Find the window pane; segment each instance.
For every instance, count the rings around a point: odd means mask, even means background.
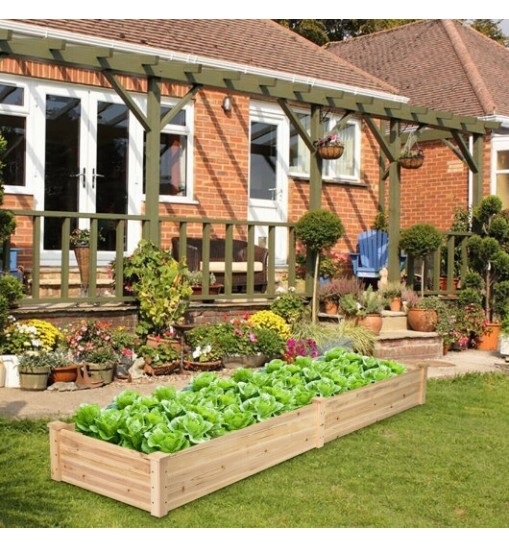
[[[500,170],[509,170],[509,150],[505,150],[503,151],[499,151],[497,154],[497,169]]]
[[[356,129],[354,125],[348,125],[347,127],[342,129],[339,133],[345,145],[343,155],[337,160],[324,162],[326,163],[327,176],[336,178],[345,177],[355,177],[355,137]]]
[[[6,148],[0,159],[4,165],[2,173],[3,177],[4,185],[25,186],[25,149],[26,145],[25,138],[25,118],[14,116],[0,115],[0,133],[7,142]]]
[[[19,87],[14,86],[0,83],[0,104],[22,106],[24,105],[24,89]]]
[[[185,126],[186,124],[186,112],[185,110],[181,110],[171,121],[169,124],[172,125]],[[171,110],[171,107],[166,106],[162,106],[161,109],[161,118],[167,113]]]
[[[502,201],[504,208],[509,208],[509,174],[497,174],[497,195]]]
[[[160,157],[160,191],[161,195],[179,196],[185,196],[187,191],[186,178],[186,160],[187,138],[186,136],[167,134],[161,134]]]
[[[250,167],[250,198],[258,199],[275,200],[276,180],[277,154],[277,127],[274,125],[258,122],[251,123],[251,144]]]
[[[310,153],[308,148],[298,134],[295,128],[291,124],[290,129],[290,169],[295,172],[302,173],[309,173],[310,167]],[[309,114],[298,114],[301,122],[305,129],[309,131],[311,118]]]

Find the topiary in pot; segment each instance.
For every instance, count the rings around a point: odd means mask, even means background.
[[[422,260],[421,271],[421,297],[424,297],[424,272],[425,268],[424,261],[427,255],[434,252],[440,248],[442,241],[442,235],[433,225],[423,223],[421,224],[416,224],[409,228],[402,231],[400,239],[400,248],[416,259]]]
[[[344,233],[344,229],[343,224],[340,218],[332,212],[325,210],[315,210],[305,213],[297,222],[295,228],[297,239],[301,241],[306,247],[309,253],[313,255],[315,264],[314,273],[312,312],[312,322],[316,323],[317,319],[318,303],[318,284],[319,270],[320,252],[329,249],[334,246]]]

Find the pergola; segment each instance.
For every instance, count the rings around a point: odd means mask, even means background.
[[[323,136],[321,112],[323,108],[344,110],[343,120],[354,115],[361,117],[369,127],[380,147],[381,202],[384,197],[386,179],[389,184],[389,281],[399,280],[400,189],[401,185],[400,168],[397,161],[402,145],[402,124],[416,126],[419,133],[425,128],[432,128],[433,136],[444,140],[473,174],[473,205],[477,204],[482,196],[482,159],[485,134],[500,124],[422,107],[326,87],[321,85],[297,83],[282,78],[262,76],[247,72],[220,69],[195,62],[183,62],[148,54],[131,53],[120,49],[95,46],[68,40],[40,37],[0,28],[0,58],[5,57],[44,62],[96,71],[102,74],[146,130],[146,213],[149,219],[148,237],[157,242],[159,238],[159,146],[161,129],[171,121],[202,87],[248,94],[277,101],[311,152],[310,187],[310,209],[320,209],[322,196],[322,162],[317,153],[314,143]],[[147,79],[147,114],[139,109],[130,92],[123,87],[117,77],[121,74]],[[163,80],[188,85],[189,90],[168,113],[161,117],[161,84]],[[311,105],[311,128],[308,134],[291,106],[295,103]],[[473,154],[465,141],[468,136],[473,136]],[[375,120],[383,121],[379,126]]]

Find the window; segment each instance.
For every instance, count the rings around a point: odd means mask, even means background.
[[[4,184],[8,186],[20,187],[25,186],[25,167],[26,145],[26,117],[18,114],[23,110],[25,100],[24,93],[24,88],[13,85],[0,82],[0,133],[6,142],[6,146],[0,160],[3,165],[2,175]]]
[[[192,138],[190,126],[191,113],[188,109],[184,109],[162,130],[160,140],[160,194],[163,202],[177,198],[192,198],[192,153],[190,149],[192,145]],[[171,110],[171,106],[161,106],[161,117]],[[144,181],[144,193],[145,191],[145,179]]]
[[[496,180],[496,194],[499,196],[503,203],[504,208],[509,208],[509,149],[506,150],[498,150],[496,153],[496,170],[495,174]]]
[[[332,161],[324,161],[323,166],[323,176],[324,180],[337,180],[357,182],[360,180],[360,126],[359,121],[348,121],[346,127],[339,131],[345,145],[344,153],[340,159]],[[290,125],[290,171],[292,175],[309,177],[310,168],[310,153],[294,127]],[[298,115],[304,128],[309,131],[310,127],[310,114],[299,113]],[[335,117],[331,117],[326,119],[325,123],[327,132],[333,129],[339,118]]]

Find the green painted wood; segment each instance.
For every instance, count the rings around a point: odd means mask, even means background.
[[[225,223],[225,267],[224,290],[225,296],[230,297],[232,296],[232,274],[233,252],[234,226],[236,225],[230,223]]]
[[[455,130],[450,131],[454,137],[463,158],[463,161],[468,167],[472,173],[477,173],[478,167],[468,147],[460,133]]]
[[[134,100],[131,93],[126,90],[120,83],[114,74],[109,70],[105,70],[101,72],[112,87],[121,98],[126,105],[147,132],[150,128],[147,118]]]
[[[42,297],[34,298],[25,298],[20,301],[20,304],[25,305],[41,305],[50,303],[53,304],[74,304],[78,305],[84,303],[111,304],[117,303],[120,304],[130,304],[135,305],[137,300],[133,297],[125,297],[119,298],[112,296],[98,296],[94,297],[70,297],[66,299],[60,298],[54,298],[50,299]]]
[[[441,260],[441,249],[440,249],[433,253],[433,264],[432,281],[432,285],[433,291],[439,292],[440,288],[440,282]]]
[[[40,295],[40,277],[41,247],[42,243],[41,236],[41,226],[42,220],[40,216],[36,216],[33,220],[33,233],[32,238],[33,244],[32,267],[32,298],[38,299]]]
[[[202,292],[206,297],[209,293],[209,285],[210,287],[209,278],[210,272],[209,268],[210,264],[210,256],[211,234],[211,227],[210,223],[203,223],[203,231],[202,238],[203,236],[202,251],[202,267],[203,277]]]
[[[288,229],[288,243],[289,247],[288,254],[288,288],[296,288],[296,245],[295,230],[293,227]]]
[[[462,282],[465,280],[465,277],[468,272],[468,235],[462,239],[461,246],[461,265],[460,274]]]
[[[254,273],[255,251],[255,226],[251,225],[248,227],[247,242],[248,242],[247,249],[247,285],[246,290],[248,294],[254,294]]]
[[[192,89],[174,105],[169,112],[164,115],[161,119],[160,126],[160,130],[164,129],[166,125],[170,123],[181,111],[194,97],[204,86],[200,84],[197,84],[192,87]]]
[[[268,249],[269,253],[268,258],[268,275],[267,294],[271,296],[275,295],[275,279],[276,275],[275,271],[276,257],[276,227],[272,225],[268,225]]]
[[[474,161],[478,169],[477,172],[473,172],[473,185],[472,206],[475,207],[479,204],[483,197],[483,156],[485,139],[483,134],[479,136],[474,136],[473,153]]]
[[[149,231],[149,239],[158,245],[160,243],[159,214],[160,163],[160,127],[161,119],[160,115],[161,99],[160,80],[156,78],[148,78],[147,104],[147,120],[149,129],[146,134],[146,160],[145,164],[146,198],[145,206],[146,214],[150,220]]]
[[[1,260],[2,268],[3,272],[9,272],[10,268],[10,239],[7,239],[3,242],[2,247],[2,262]]]
[[[396,158],[391,149],[391,147],[387,140],[385,136],[380,130],[373,120],[371,116],[367,115],[363,115],[363,119],[368,126],[371,132],[375,138],[381,149],[383,153],[388,159],[391,163],[396,161],[397,155]]]
[[[98,229],[98,219],[92,219],[90,223],[90,253],[89,276],[89,282],[87,290],[87,296],[93,298],[97,297],[97,261],[98,239],[99,232]]]
[[[339,131],[345,127],[346,127],[348,120],[356,116],[356,112],[352,111],[345,111],[343,114],[330,131],[326,132],[328,136],[334,135]]]
[[[389,174],[389,170],[386,166],[387,162],[387,158],[381,149],[379,156],[379,184],[378,201],[379,207],[385,208],[386,200],[386,179]],[[381,133],[385,135],[387,131],[387,124],[385,121],[381,121],[381,125],[380,129]]]
[[[62,247],[61,256],[61,297],[65,299],[69,297],[69,284],[70,262],[70,235],[71,227],[70,218],[67,217],[63,220],[61,232],[61,243]]]
[[[309,210],[317,210],[321,208],[322,190],[322,165],[323,161],[316,152],[310,156],[310,197]],[[316,105],[312,105],[311,110],[311,139],[314,143],[321,138],[323,134],[323,130],[321,116],[321,108]]]
[[[453,151],[453,153],[465,164],[466,164],[466,159],[461,152],[458,147],[457,147],[447,139],[442,139],[441,142],[443,144]]]
[[[120,220],[116,222],[115,232],[116,230],[115,257],[114,263],[115,267],[115,296],[118,298],[122,298],[124,291],[124,244],[125,222],[126,221]]]
[[[308,132],[301,122],[300,119],[287,102],[287,101],[279,98],[278,103],[303,141],[304,143],[311,153],[315,152],[315,147],[313,141],[310,136]]]
[[[389,198],[388,227],[389,250],[388,251],[388,278],[389,282],[399,282],[401,274],[400,269],[400,254],[399,247],[401,216],[401,182],[400,167],[397,162],[392,162],[389,168]],[[401,148],[401,140],[399,123],[391,121],[389,131],[389,142],[393,157],[397,156]]]
[[[17,216],[41,217],[58,218],[68,217],[71,219],[87,219],[110,220],[139,221],[148,221],[149,219],[146,215],[114,214],[106,213],[102,214],[98,213],[82,213],[70,211],[48,211],[21,209],[13,209],[12,212]]]
[[[408,255],[407,260],[407,284],[409,287],[413,287],[415,280],[415,261],[413,257]]]
[[[454,289],[454,268],[455,250],[456,240],[454,235],[449,235],[447,242],[447,291],[451,293]]]

